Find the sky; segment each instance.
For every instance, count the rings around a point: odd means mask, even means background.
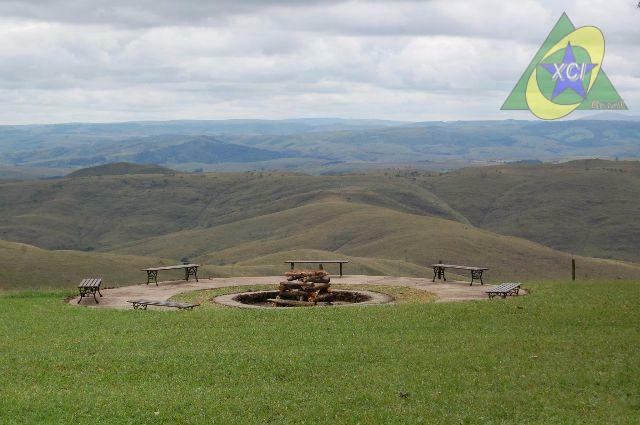
[[[532,118],[528,111],[499,111],[500,107],[557,20],[565,11],[576,26],[597,25],[605,34],[606,50],[603,68],[633,113],[640,107],[640,9],[634,0],[406,1],[181,0],[74,0],[38,0],[0,1],[0,124],[83,122],[108,122],[142,120],[255,118],[270,119],[313,117],[369,118],[415,121]]]

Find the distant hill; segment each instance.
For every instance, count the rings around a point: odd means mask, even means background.
[[[319,174],[357,171],[368,168],[415,167],[441,171],[481,164],[492,164],[525,160],[550,162],[595,157],[614,159],[640,158],[640,122],[624,115],[620,117],[607,115],[610,119],[590,119],[550,122],[505,120],[501,121],[431,122],[406,123],[389,121],[322,119],[269,121],[252,120],[152,122],[101,124],[66,124],[46,126],[0,126],[0,166],[43,168],[80,168],[116,162],[154,163],[186,171],[198,169],[221,171],[243,171],[271,169]]]
[[[162,163],[166,164],[173,163],[175,164],[186,163],[213,164],[227,162],[247,162],[266,161],[289,156],[296,156],[282,152],[278,152],[246,146],[223,142],[212,137],[202,136],[177,145],[168,146],[157,149],[150,149],[132,156],[133,161],[139,163]]]
[[[68,178],[83,177],[90,177],[114,175],[145,174],[161,174],[168,175],[175,174],[175,171],[168,168],[156,165],[138,164],[122,162],[120,163],[113,163],[77,170],[67,175]]]
[[[36,179],[60,177],[68,174],[71,169],[45,167],[39,168],[15,166],[4,166],[0,165],[0,180],[32,180]]]
[[[640,116],[636,115],[633,115],[625,113],[617,112],[619,113],[613,112],[603,112],[594,114],[581,118],[581,120],[594,120],[617,121],[640,121]]]

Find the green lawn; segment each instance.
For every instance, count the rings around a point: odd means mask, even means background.
[[[264,285],[238,286],[232,286],[214,289],[193,291],[179,294],[172,297],[171,299],[176,301],[194,303],[198,303],[202,307],[226,308],[226,307],[213,301],[217,296],[235,293],[246,292],[274,290],[278,290],[278,285]],[[332,289],[349,289],[364,290],[380,292],[390,295],[394,298],[394,303],[399,304],[414,303],[412,304],[433,302],[436,298],[434,294],[421,290],[408,287],[398,286],[362,285],[351,285],[331,284]]]
[[[65,305],[62,293],[25,293],[0,295],[0,423],[375,423],[638,423],[640,419],[640,326],[640,283],[531,283],[531,295],[514,299],[440,304],[408,304],[355,308],[286,309],[278,310],[202,309],[186,312],[96,310]]]

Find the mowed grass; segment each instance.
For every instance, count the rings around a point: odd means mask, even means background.
[[[411,303],[415,304],[432,302],[436,300],[436,296],[429,292],[423,290],[401,286],[375,285],[348,285],[332,284],[330,288],[337,289],[343,289],[362,290],[379,292],[387,294],[393,297],[394,303],[399,304]],[[172,300],[184,302],[197,303],[202,307],[213,307],[224,308],[226,307],[213,301],[214,297],[229,294],[245,292],[277,290],[279,285],[254,285],[248,286],[244,285],[242,286],[232,286],[214,289],[193,291],[179,294],[171,297]]]
[[[394,305],[359,308],[280,309],[254,310],[232,309],[198,309],[188,312],[98,310],[65,305],[60,293],[21,293],[0,295],[0,423],[470,423],[638,423],[640,419],[640,330],[639,283],[618,282],[528,283],[529,295],[506,300]]]

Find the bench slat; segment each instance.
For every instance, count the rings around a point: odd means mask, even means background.
[[[133,304],[149,306],[149,305],[154,306],[171,307],[183,309],[181,308],[192,308],[200,305],[198,304],[184,303],[171,301],[151,300],[130,300],[126,301]]]
[[[499,295],[504,298],[508,295],[517,295],[520,289],[521,283],[517,282],[506,282],[508,283],[503,283],[492,289],[484,292],[489,295],[489,298],[493,298],[494,296]]]
[[[79,285],[77,286],[80,288],[96,288],[100,286],[101,284],[102,279],[97,279],[93,278],[95,279],[83,279]]]
[[[460,265],[440,264],[433,264],[432,267],[447,268],[451,269],[470,270],[481,270],[485,271],[490,269],[485,267],[465,266]]]
[[[285,264],[290,263],[311,264],[317,263],[324,264],[338,264],[340,263],[345,264],[351,262],[348,260],[290,260],[284,262]]]
[[[521,286],[521,283],[514,282],[510,282],[508,283],[503,283],[498,286],[487,292],[500,292],[509,291]]]
[[[200,265],[196,264],[183,264],[185,265],[180,265],[166,266],[147,268],[141,270],[146,271],[156,271],[169,270],[186,269],[184,268],[200,267]]]

